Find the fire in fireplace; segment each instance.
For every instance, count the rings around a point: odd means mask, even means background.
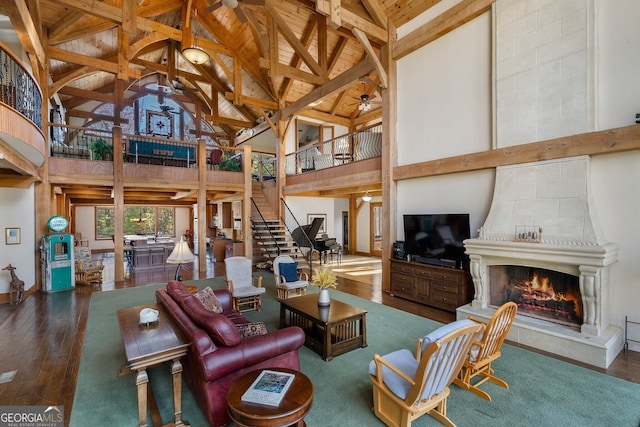
[[[507,265],[489,266],[490,282],[490,306],[498,307],[506,302],[512,301],[518,303],[518,314],[524,315],[578,328],[583,324],[582,311],[582,302],[579,284],[579,277],[556,271],[532,267]]]

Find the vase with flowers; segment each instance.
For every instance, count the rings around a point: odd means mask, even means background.
[[[318,297],[318,305],[322,306],[326,306],[330,305],[329,288],[336,288],[337,286],[336,274],[332,269],[325,267],[313,272],[311,283],[319,287],[320,291]]]

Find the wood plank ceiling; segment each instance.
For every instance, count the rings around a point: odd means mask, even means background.
[[[386,78],[376,55],[390,38],[388,34],[433,6],[441,0],[239,0],[233,9],[234,0],[14,0],[0,2],[0,13],[9,17],[38,80],[45,83],[43,93],[67,112],[67,123],[81,126],[90,121],[95,110],[105,103],[115,105],[110,111],[119,111],[140,96],[139,90],[150,91],[140,83],[159,78],[182,88],[181,93],[167,93],[189,113],[210,123],[216,135],[224,135],[219,142],[233,145],[233,138],[239,130],[274,112],[285,118],[298,114],[354,128],[381,115],[379,107],[363,113],[358,107],[363,90],[372,97],[378,96]],[[201,65],[190,64],[182,55],[183,48],[194,45],[204,49],[212,59]]]
[[[388,22],[394,27],[401,26],[439,1],[379,0],[239,0],[236,9],[226,6],[231,0],[130,0],[12,0],[0,6],[0,12],[9,15],[21,41],[37,69],[48,74],[48,97],[58,95],[65,109],[72,115],[79,111],[96,109],[92,99],[116,99],[116,80],[123,80],[125,89],[144,76],[157,73],[187,89],[184,94],[193,114],[198,104],[207,120],[224,131],[231,140],[236,132],[272,110],[277,111],[293,104],[312,91],[349,70],[386,44]],[[365,75],[356,77],[348,88],[315,101],[323,102],[294,112],[349,126],[356,125],[363,114],[358,108],[362,88],[375,97],[381,75],[375,69]],[[206,64],[195,66],[184,59],[182,49],[194,44],[206,50],[212,59]],[[126,92],[121,108],[134,94]]]

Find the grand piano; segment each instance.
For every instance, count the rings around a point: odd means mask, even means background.
[[[329,238],[327,234],[322,234],[320,238],[317,237],[318,232],[322,225],[324,218],[318,218],[318,217],[313,220],[311,224],[303,225],[297,228],[292,232],[292,236],[297,246],[301,248],[304,247],[318,251],[320,258],[320,262],[327,262],[329,255],[338,251],[340,247],[335,238]]]

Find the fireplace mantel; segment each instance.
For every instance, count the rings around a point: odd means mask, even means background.
[[[578,276],[583,309],[583,323],[579,329],[518,315],[509,335],[510,340],[601,367],[607,367],[622,348],[622,333],[619,327],[609,325],[609,268],[618,258],[618,245],[607,241],[598,221],[591,198],[589,157],[576,157],[497,168],[493,201],[487,218],[477,238],[465,240],[465,251],[470,257],[470,271],[474,284],[474,298],[471,304],[458,308],[458,318],[473,316],[488,320],[496,309],[489,305],[490,286],[488,268],[495,265],[510,265],[542,268]],[[540,232],[535,242],[516,240],[519,235],[516,231],[522,225]]]
[[[607,299],[608,267],[617,260],[618,246],[612,242],[602,245],[557,244],[513,242],[477,239],[469,239],[464,242],[466,251],[470,257],[470,271],[474,282],[475,294],[472,306],[482,309],[488,308],[489,288],[487,268],[492,265],[514,265],[535,267],[558,271],[580,277],[580,287],[584,312],[584,322],[581,328],[582,333],[589,336],[599,336],[608,326]]]

